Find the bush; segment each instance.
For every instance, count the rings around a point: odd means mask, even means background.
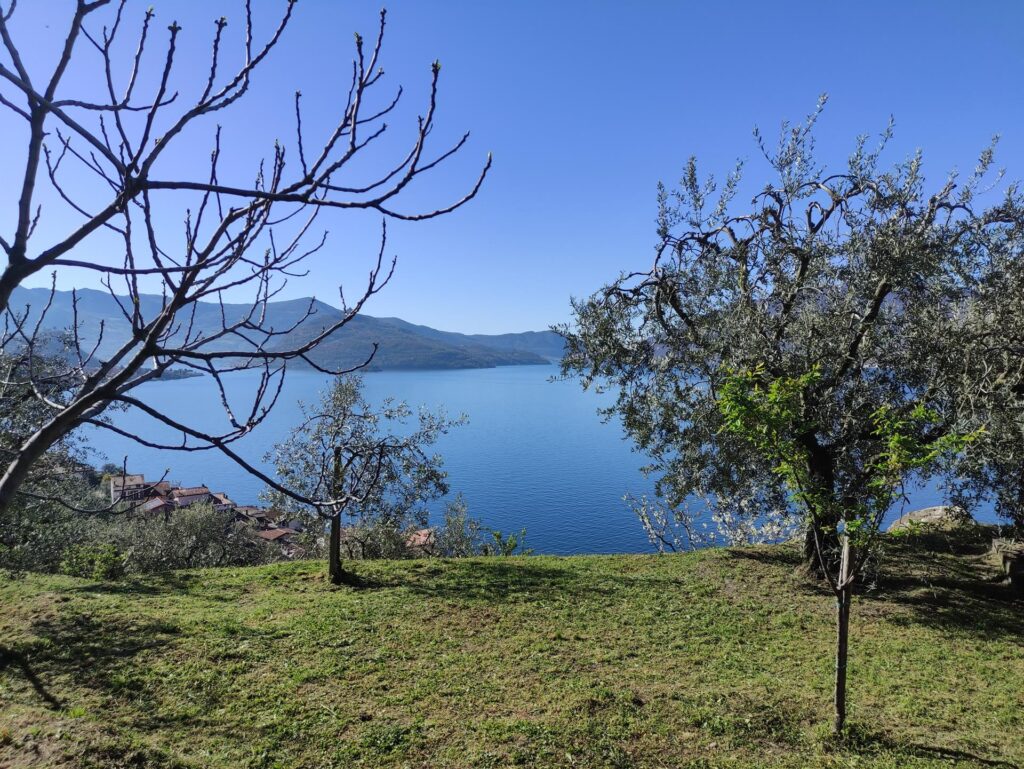
[[[56,505],[25,505],[18,500],[0,515],[0,567],[12,573],[31,571],[54,573],[59,571],[66,552],[73,543],[78,544],[90,543],[88,520]]]
[[[389,559],[402,559],[415,556],[408,544],[408,539],[415,527],[401,526],[402,521],[389,518],[365,518],[354,525],[344,528],[342,532],[342,552],[345,557],[358,560]]]
[[[431,554],[442,557],[505,556],[516,554],[529,555],[533,551],[525,547],[526,529],[506,535],[497,530],[485,530],[479,519],[468,516],[468,507],[460,493],[455,500],[447,505],[445,511],[444,524],[435,530],[435,545]]]
[[[342,529],[341,549],[343,558],[351,560],[400,559],[431,557],[456,558],[487,556],[529,555],[533,552],[525,546],[526,529],[506,535],[500,531],[486,529],[480,520],[469,515],[468,505],[460,494],[445,506],[443,524],[429,528],[431,533],[427,541],[413,542],[414,535],[427,525],[426,520],[410,520],[401,515],[395,518],[388,516],[366,517],[347,524]],[[306,519],[306,530],[296,538],[303,549],[305,558],[320,559],[327,557],[328,523],[317,516]]]
[[[525,555],[531,555],[533,550],[525,547],[526,528],[517,533],[513,532],[505,535],[499,530],[490,530],[491,540],[481,545],[480,554],[490,556],[511,556],[516,554]]]
[[[57,572],[93,579],[114,579],[126,573],[147,573],[179,569],[225,566],[257,565],[273,561],[280,555],[276,547],[258,538],[253,527],[234,522],[234,512],[218,511],[208,505],[195,505],[176,511],[169,516],[141,514],[137,511],[92,516],[75,513],[51,504],[47,507],[13,507],[0,520],[0,567],[14,573],[26,571]]]
[[[468,557],[481,554],[482,542],[482,526],[480,521],[468,515],[468,507],[461,494],[445,506],[444,524],[436,530],[434,541],[434,555],[451,558]]]
[[[113,580],[122,577],[125,572],[125,561],[124,556],[117,547],[111,544],[89,544],[85,545],[73,545],[64,550],[64,556],[60,564],[60,572],[72,576],[97,580]]]

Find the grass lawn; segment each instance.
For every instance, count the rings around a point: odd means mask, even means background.
[[[796,551],[787,547],[717,550],[677,556],[539,557],[361,563],[364,589],[334,588],[325,581],[321,562],[187,572],[113,584],[35,575],[4,582],[0,602],[0,767],[724,767],[1024,767],[1024,602],[993,580],[996,570],[979,546],[952,546],[942,535],[924,543],[890,542],[876,588],[854,600],[851,653],[851,737],[840,746],[829,740],[834,608],[829,596],[798,573]]]

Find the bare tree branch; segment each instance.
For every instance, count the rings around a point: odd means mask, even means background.
[[[0,60],[0,106],[28,127],[15,230],[0,237],[8,262],[0,272],[0,311],[4,316],[4,349],[22,355],[30,372],[27,386],[44,410],[32,433],[23,436],[0,473],[0,508],[22,489],[33,465],[58,441],[82,425],[96,425],[128,435],[100,418],[112,405],[131,406],[187,436],[179,445],[130,435],[143,445],[170,450],[219,450],[282,493],[287,493],[230,447],[264,420],[280,395],[288,363],[335,375],[368,366],[377,348],[355,366],[343,366],[316,354],[321,345],[353,320],[394,275],[395,260],[386,258],[387,220],[420,221],[452,212],[476,197],[491,167],[490,155],[467,193],[453,202],[429,210],[401,211],[399,201],[409,184],[437,168],[468,144],[468,132],[433,158],[428,147],[437,107],[440,64],[433,63],[426,109],[416,123],[410,146],[395,158],[381,157],[376,178],[358,179],[350,172],[383,134],[404,92],[377,101],[386,14],[382,11],[371,51],[357,34],[348,93],[327,137],[315,147],[303,125],[300,92],[294,98],[296,163],[287,162],[289,148],[278,142],[245,184],[221,179],[221,128],[210,124],[213,140],[208,169],[191,177],[160,160],[187,132],[230,116],[230,108],[248,95],[254,72],[268,65],[294,14],[295,0],[283,0],[277,21],[264,41],[257,40],[251,2],[246,0],[243,40],[231,39],[225,17],[215,19],[207,68],[197,86],[178,66],[181,26],[172,20],[163,44],[155,43],[152,8],[142,14],[129,41],[132,5],[123,0],[78,1],[61,40],[56,64],[48,72],[30,72],[10,24],[15,4],[0,14],[0,37],[7,60]],[[337,318],[318,325],[314,303],[284,328],[274,326],[267,305],[328,246],[326,229],[317,233],[321,217],[348,210],[373,210],[383,215],[380,246],[365,283]],[[84,327],[77,294],[72,299],[73,320],[60,361],[64,384],[57,390],[31,377],[54,354],[45,329],[50,305],[17,311],[11,304],[15,289],[41,270],[98,273],[129,333],[118,339],[104,326],[97,334]],[[163,415],[147,405],[138,387],[177,367],[211,376],[230,429],[213,435]],[[73,67],[77,80],[92,73],[104,96],[84,98],[58,91]],[[228,375],[241,370],[256,372],[257,380],[243,405],[229,398]],[[160,227],[160,209],[173,198],[184,205],[183,229],[171,233]],[[228,47],[241,43],[243,64],[225,74]],[[44,211],[39,203],[45,184],[64,211]],[[84,44],[98,66],[91,73],[75,54]],[[100,235],[119,242],[117,258],[93,258],[97,248],[109,255],[111,246]],[[250,297],[244,308],[227,309],[226,298],[241,294]],[[78,219],[71,229],[57,230],[61,212]],[[156,284],[159,301],[143,292]],[[96,183],[85,190],[83,172]],[[50,242],[36,247],[40,231]],[[211,307],[220,320],[210,328]]]

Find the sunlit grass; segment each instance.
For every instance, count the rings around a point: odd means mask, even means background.
[[[833,631],[831,598],[801,576],[792,548],[721,550],[678,556],[553,557],[363,563],[357,566],[366,588],[332,588],[319,562],[179,573],[127,583],[92,583],[67,578],[31,576],[4,583],[0,621],[0,766],[158,767],[494,767],[1017,766],[1024,761],[1024,605],[992,580],[995,569],[976,548],[954,554],[943,540],[927,548],[891,543],[879,585],[855,600],[851,663],[851,736],[838,746],[828,738]]]

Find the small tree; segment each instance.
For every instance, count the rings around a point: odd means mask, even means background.
[[[445,558],[459,558],[470,557],[482,554],[484,529],[480,521],[470,516],[467,504],[460,493],[455,499],[446,504],[444,512],[444,523],[435,532],[427,554]]]
[[[354,375],[336,377],[317,405],[302,405],[303,420],[282,443],[278,444],[266,458],[275,465],[280,484],[294,490],[311,503],[297,503],[295,498],[270,487],[264,496],[269,503],[290,512],[311,515],[316,523],[328,526],[328,566],[330,579],[335,585],[353,581],[342,565],[342,528],[347,520],[352,537],[368,531],[376,540],[384,533],[402,542],[413,527],[427,525],[428,511],[424,503],[442,496],[448,491],[440,455],[430,455],[425,450],[461,420],[450,420],[443,414],[419,410],[415,427],[408,424],[413,412],[406,404],[388,400],[376,409],[362,397],[362,380]],[[385,550],[371,555],[393,555]],[[361,544],[372,548],[372,540]]]
[[[915,474],[926,474],[945,458],[956,455],[980,434],[961,435],[946,429],[935,411],[920,403],[904,402],[897,406],[881,405],[867,417],[856,469],[857,485],[845,488],[843,496],[837,496],[835,486],[823,485],[814,470],[814,458],[806,447],[805,434],[823,429],[813,422],[822,374],[816,366],[802,376],[771,379],[762,365],[751,371],[729,373],[724,379],[718,400],[725,430],[743,440],[773,465],[773,469],[791,493],[794,500],[806,516],[809,530],[815,533],[815,555],[823,575],[836,598],[837,626],[834,701],[834,732],[840,734],[846,723],[846,688],[850,609],[854,582],[861,573],[884,518],[907,481]],[[819,532],[838,537],[841,554],[837,562],[830,558]]]
[[[815,160],[813,130],[825,100],[804,124],[784,125],[777,149],[758,141],[772,177],[745,207],[736,199],[742,182],[738,168],[718,190],[713,180],[702,181],[692,158],[676,190],[659,187],[658,242],[651,268],[624,275],[589,298],[573,301],[574,324],[560,329],[568,342],[562,373],[581,377],[584,386],[613,389],[619,397],[605,413],[619,417],[638,447],[651,456],[659,504],[638,510],[653,540],[666,548],[688,543],[707,506],[690,507],[696,499],[729,519],[754,523],[782,521],[793,509],[784,480],[775,470],[778,463],[737,432],[726,428],[719,401],[731,372],[762,371],[766,382],[790,382],[817,371],[803,401],[805,430],[794,433],[815,489],[828,490],[829,499],[856,501],[865,488],[863,455],[872,455],[879,439],[871,417],[887,404],[899,418],[907,418],[916,404],[927,406],[936,435],[970,434],[1009,402],[992,399],[981,409],[979,372],[1021,385],[1020,357],[982,353],[1011,277],[1024,275],[1024,195],[1012,184],[1002,195],[987,191],[993,153],[985,150],[974,172],[962,179],[955,174],[928,192],[919,154],[885,169],[880,158],[891,132],[887,130],[876,149],[860,138],[844,169],[830,173]],[[830,504],[810,517],[803,549],[807,565],[818,570],[822,551],[833,566],[841,560],[842,508]]]

